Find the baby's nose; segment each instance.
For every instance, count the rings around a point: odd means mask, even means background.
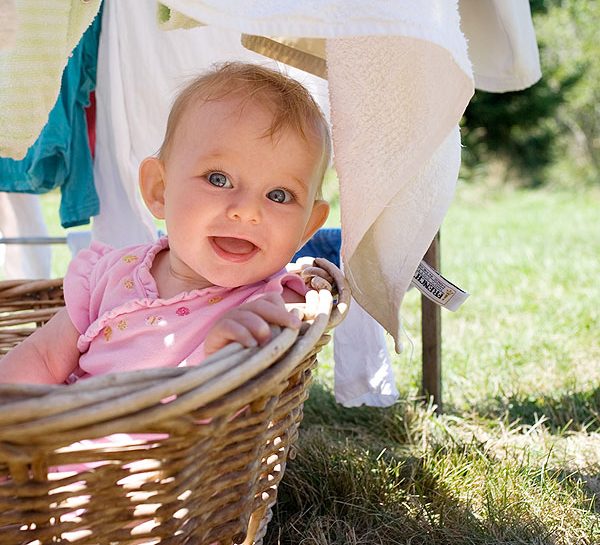
[[[261,205],[258,199],[247,196],[235,200],[229,205],[227,213],[228,217],[233,220],[257,224],[261,222],[262,218],[262,212]]]

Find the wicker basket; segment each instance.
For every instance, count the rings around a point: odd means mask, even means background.
[[[327,291],[311,292],[311,298],[319,300],[315,320],[305,320],[300,332],[289,329],[278,330],[270,342],[262,348],[245,349],[236,344],[229,345],[196,367],[152,369],[93,377],[68,386],[0,385],[0,545],[63,543],[94,544],[205,544],[260,543],[295,439],[318,350],[329,338],[326,332],[342,320],[350,298],[340,271],[332,268],[338,289],[334,297]],[[61,281],[0,281],[0,355],[7,351],[53,315],[63,305]]]

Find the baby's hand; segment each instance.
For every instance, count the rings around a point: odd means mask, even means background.
[[[271,334],[269,324],[298,329],[302,321],[296,316],[286,310],[284,301],[280,294],[268,293],[258,299],[240,306],[225,313],[208,333],[204,345],[204,351],[206,355],[212,354],[221,348],[232,342],[237,342],[246,347],[252,347],[260,345],[270,340]]]

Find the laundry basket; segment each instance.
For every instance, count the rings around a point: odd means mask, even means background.
[[[121,544],[260,544],[287,460],[291,455],[318,350],[329,340],[327,332],[341,321],[349,303],[349,294],[340,271],[328,262],[316,261],[336,278],[333,294],[325,290],[308,294],[319,308],[314,319],[305,319],[301,330],[279,329],[265,347],[247,349],[233,343],[205,360],[199,367],[159,368],[93,377],[70,385],[0,385],[0,545],[67,543],[104,545]],[[0,281],[0,355],[4,353],[46,321],[63,305],[61,281]]]

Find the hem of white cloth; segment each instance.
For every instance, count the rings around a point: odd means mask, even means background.
[[[393,405],[398,400],[399,396],[397,395],[386,395],[371,393],[365,393],[365,394],[347,399],[339,398],[336,394],[336,401],[343,406],[349,408],[364,405],[374,407],[388,407]]]
[[[485,76],[477,74],[474,75],[476,89],[487,92],[499,93],[520,91],[531,86],[540,80],[542,76],[541,70],[536,71],[524,76],[505,77]]]

